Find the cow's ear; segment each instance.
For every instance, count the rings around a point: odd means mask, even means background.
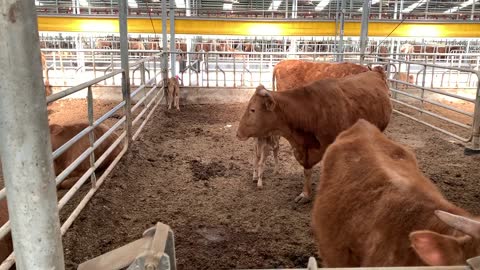
[[[264,103],[266,107],[267,110],[270,111],[274,111],[276,105],[276,101],[274,99],[271,95],[267,95],[269,96],[264,97]]]
[[[416,231],[409,234],[410,241],[413,248],[422,261],[431,266],[441,266],[461,264],[465,263],[463,248],[465,242],[471,241],[471,236],[465,236],[456,238],[451,236],[439,234],[431,231]]]
[[[58,135],[61,131],[62,133],[63,128],[62,126],[55,124],[51,124],[50,126],[49,124],[50,134],[53,135]]]

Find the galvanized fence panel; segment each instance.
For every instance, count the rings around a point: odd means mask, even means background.
[[[129,112],[125,111],[126,100],[122,101],[100,117],[94,120],[93,111],[93,86],[126,72],[121,69],[115,69],[111,72],[97,78],[48,96],[46,102],[49,104],[83,90],[87,89],[87,96],[88,126],[52,153],[52,157],[54,160],[64,153],[77,142],[85,136],[89,135],[90,146],[73,161],[70,165],[57,175],[55,180],[57,186],[65,180],[84,160],[90,160],[90,167],[65,194],[58,202],[58,210],[60,211],[73,197],[89,179],[92,186],[62,225],[60,230],[63,236],[76,218],[105,180],[127,150],[128,143],[126,113],[134,115],[133,126],[138,126],[133,133],[133,140],[137,139],[139,134],[163,98],[163,83],[160,72],[159,63],[160,55],[159,54],[138,60],[131,65],[129,72],[135,75],[135,71],[140,72],[139,78],[132,77],[132,84],[139,86],[131,92],[130,98],[142,95],[138,102]],[[94,138],[93,130],[109,118],[118,113],[122,108],[125,114],[118,120],[99,138]],[[95,172],[111,153],[123,143],[123,148],[97,180]],[[94,155],[94,150],[97,148],[115,132],[120,133],[118,137],[99,158]],[[10,268],[15,262],[14,252],[0,265],[0,270]],[[11,231],[9,221],[0,228],[0,240]],[[0,192],[0,199],[5,199],[6,193],[4,187]],[[144,108],[137,112],[140,107]]]

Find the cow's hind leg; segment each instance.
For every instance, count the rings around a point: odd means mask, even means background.
[[[305,167],[304,172],[304,183],[303,192],[295,198],[295,202],[298,203],[306,203],[311,201],[311,181],[313,172],[313,168],[307,169]]]
[[[179,111],[180,111],[179,104],[179,90],[177,87],[176,91],[174,104],[176,109]]]

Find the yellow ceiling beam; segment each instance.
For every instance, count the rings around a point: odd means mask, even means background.
[[[335,27],[334,22],[316,21],[265,21],[243,20],[205,20],[175,19],[176,34],[221,35],[266,36],[333,36]],[[369,36],[388,36],[392,30],[391,37],[441,37],[476,38],[480,37],[480,23],[437,23],[404,22],[397,27],[398,22],[369,22]],[[74,32],[102,32],[107,33],[118,32],[118,19],[114,18],[60,17],[42,17],[38,17],[39,31]],[[128,32],[133,33],[155,33],[159,34],[162,32],[161,19],[157,18],[153,19],[153,23],[147,18],[128,18]],[[358,36],[360,32],[360,22],[345,22],[345,36]]]

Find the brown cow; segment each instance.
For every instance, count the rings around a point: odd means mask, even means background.
[[[90,125],[86,122],[80,122],[78,123],[70,123],[65,125],[49,124],[52,148],[53,152]],[[69,148],[69,149],[54,160],[54,169],[57,176],[64,170],[90,146],[89,135],[87,134]],[[89,158],[86,158],[68,177],[75,177],[64,181],[59,185],[59,189],[72,187],[78,180],[76,177],[81,175],[87,171],[90,167]],[[95,149],[94,153],[96,160],[109,148],[111,144],[117,140],[118,137],[114,132]],[[121,147],[119,144],[102,163],[98,169],[102,170],[108,167],[121,151]],[[94,129],[94,135],[96,141],[109,130],[108,126],[101,124]]]
[[[168,107],[168,109],[171,109],[172,105],[173,104],[175,108],[179,111],[180,111],[179,102],[180,89],[179,84],[179,79],[178,74],[176,77],[172,77],[168,79],[168,83],[167,90],[168,92],[166,96],[166,100]]]
[[[52,91],[51,86],[49,82],[48,69],[46,62],[46,57],[44,53],[42,52],[41,51],[41,56],[42,68],[45,80],[44,83],[46,96],[48,96],[52,94]]]
[[[310,201],[312,167],[320,161],[327,146],[332,143],[338,134],[352,125],[360,118],[365,118],[384,130],[388,125],[392,110],[385,73],[381,67],[375,67],[373,71],[369,71],[339,79],[335,78],[320,80],[296,89],[280,92],[268,91],[261,85],[257,87],[255,94],[251,98],[237,130],[237,138],[243,141],[251,137],[262,137],[274,135],[279,135],[286,138],[294,150],[295,159],[305,168],[305,179],[303,191],[294,201],[301,202]]]
[[[0,240],[0,262],[5,260],[13,251],[13,245],[11,233],[8,233],[4,238]],[[9,221],[9,218],[7,205],[7,201],[6,199],[2,199],[1,201],[0,199],[0,227],[2,226]]]
[[[280,91],[292,89],[305,85],[314,81],[329,78],[340,78],[349,75],[368,71],[369,69],[365,66],[360,65],[348,62],[338,63],[317,63],[292,59],[287,60],[283,60],[276,64],[273,71],[272,84],[272,90],[275,92],[276,88]]]
[[[354,126],[339,135],[333,144],[329,146],[324,156],[322,169],[312,215],[312,227],[324,267],[372,267],[432,265],[432,266],[465,264],[466,259],[480,254],[480,217],[475,217],[446,200],[436,186],[422,174],[413,152],[405,147],[389,139],[374,126],[361,118]]]
[[[282,91],[296,88],[307,85],[312,82],[317,80],[329,78],[341,78],[349,75],[369,71],[367,67],[347,62],[343,63],[319,63],[307,62],[299,60],[282,60],[274,67],[273,76],[273,89],[275,89],[275,80],[277,77],[278,91]],[[262,186],[263,173],[265,169],[266,160],[271,149],[277,150],[272,152],[278,155],[280,136],[270,136],[272,137],[256,138],[254,142],[254,164],[253,181],[256,181],[258,188]],[[278,165],[278,158],[275,157],[275,169]],[[311,175],[311,172],[305,171],[304,175]],[[265,144],[269,142],[270,146]]]

